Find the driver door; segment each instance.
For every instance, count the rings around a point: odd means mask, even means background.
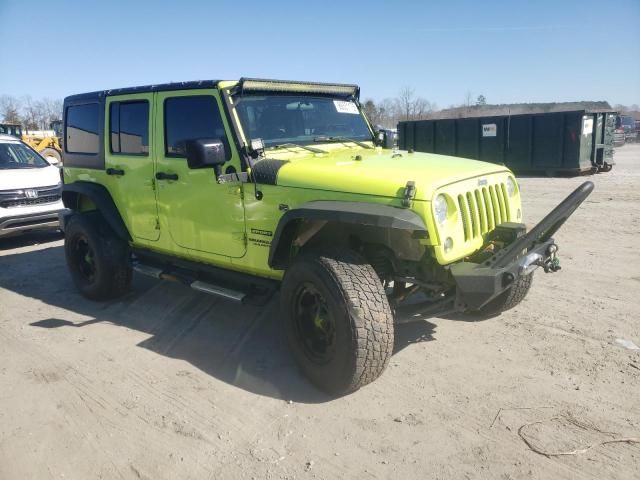
[[[168,230],[172,244],[180,250],[187,249],[194,255],[202,253],[241,258],[246,252],[244,207],[242,197],[242,185],[238,182],[218,184],[213,168],[190,169],[187,164],[184,140],[204,138],[219,138],[225,146],[227,161],[222,167],[223,172],[233,169],[240,171],[239,156],[229,134],[229,125],[224,117],[219,93],[214,90],[163,91],[156,93],[157,131],[155,183],[157,187],[158,209],[163,230]]]

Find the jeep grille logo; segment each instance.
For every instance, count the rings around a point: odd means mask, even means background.
[[[478,186],[483,187],[481,186],[486,186],[488,183],[487,179],[479,179],[478,182]]]

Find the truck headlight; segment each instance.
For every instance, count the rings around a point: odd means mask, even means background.
[[[438,224],[442,225],[446,221],[448,214],[448,203],[446,197],[441,194],[436,197],[434,204],[434,210],[436,221],[437,219]]]
[[[513,197],[515,194],[517,190],[517,186],[516,182],[512,177],[508,177],[506,184],[507,194],[508,192],[509,197]]]

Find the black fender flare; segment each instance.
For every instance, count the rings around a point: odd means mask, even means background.
[[[427,236],[427,228],[422,218],[412,210],[403,208],[371,203],[340,201],[311,201],[287,211],[281,218],[276,228],[269,252],[268,264],[271,268],[280,269],[284,268],[288,259],[291,246],[293,242],[298,220],[322,220],[331,222],[369,226],[418,232],[423,236]]]
[[[129,241],[132,239],[128,230],[108,190],[102,185],[90,182],[83,181],[80,181],[63,185],[62,199],[65,207],[74,210],[77,208],[77,199],[78,195],[84,195],[92,200],[106,221],[116,234],[125,241]]]

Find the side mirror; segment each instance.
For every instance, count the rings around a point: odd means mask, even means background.
[[[376,144],[381,147],[385,149],[391,149],[395,148],[396,144],[396,135],[393,131],[382,129],[375,132],[376,137]]]
[[[197,139],[195,140],[187,140],[185,143],[188,167],[191,169],[197,169],[210,167],[214,167],[217,176],[219,174],[220,168],[226,161],[226,151],[224,143],[218,139]]]

